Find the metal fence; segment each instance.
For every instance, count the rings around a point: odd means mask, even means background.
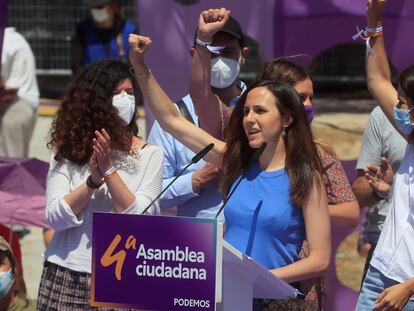
[[[55,75],[70,75],[70,39],[74,35],[76,23],[87,16],[88,10],[85,0],[73,0],[69,1],[65,0],[11,0],[9,6],[9,14],[8,25],[15,27],[29,42],[32,48],[36,58],[36,65],[38,74]],[[136,0],[124,0],[122,3],[126,18],[136,22]]]
[[[349,43],[347,44],[340,44],[322,52],[314,58],[310,68],[312,74],[315,82],[317,92],[322,92],[326,93],[333,92],[345,92],[349,90],[356,92],[363,90],[366,91],[365,53],[366,47],[364,43]],[[393,65],[391,63],[391,71],[394,79],[396,76],[396,71]]]

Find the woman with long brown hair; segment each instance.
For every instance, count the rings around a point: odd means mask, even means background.
[[[354,195],[351,187],[339,158],[332,147],[321,139],[315,138],[314,141],[320,156],[323,167],[323,174],[322,176],[327,195],[331,223],[335,227],[352,227],[357,225],[359,220],[359,206]],[[298,93],[301,98],[306,111],[309,124],[312,122],[314,115],[312,100],[314,94],[312,77],[303,67],[286,58],[279,58],[270,60],[264,63],[256,78],[257,81],[266,80],[282,81],[287,83],[293,87]],[[313,310],[320,310],[324,303],[326,293],[324,283],[321,278],[310,280],[302,283],[302,289],[305,295],[305,300],[314,306]],[[308,252],[306,242],[305,243],[300,256],[306,256]]]
[[[46,216],[50,225],[55,231],[53,238],[44,254],[45,261],[39,289],[38,310],[89,310],[90,290],[92,227],[92,216],[94,211],[134,214],[141,213],[150,202],[154,199],[161,189],[163,156],[159,147],[149,145],[139,136],[136,121],[136,106],[135,97],[138,87],[128,65],[119,61],[105,60],[91,65],[83,70],[73,81],[66,92],[52,125],[49,145],[53,153],[48,174],[46,196],[47,201]],[[159,213],[159,207],[157,203],[151,208],[150,213]]]
[[[298,94],[288,85],[270,81],[260,82],[247,90],[241,97],[231,117],[226,136],[226,142],[216,139],[181,116],[167,96],[160,87],[144,62],[144,54],[151,44],[150,38],[130,34],[130,61],[133,65],[139,85],[152,112],[163,128],[195,152],[214,142],[214,148],[205,156],[206,160],[224,169],[223,196],[226,197],[231,189],[240,181],[238,188],[228,202],[225,210],[226,224],[225,238],[238,249],[247,254],[265,266],[274,274],[291,283],[321,274],[329,264],[330,244],[330,224],[325,192],[321,180],[322,168],[309,126],[306,120],[306,114]],[[299,260],[298,255],[306,234],[310,250],[309,257]],[[251,164],[253,153],[266,142],[266,146],[257,161]]]

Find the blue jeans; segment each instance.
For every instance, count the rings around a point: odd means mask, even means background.
[[[370,265],[363,284],[360,293],[355,311],[372,311],[375,306],[375,301],[380,293],[385,289],[400,283],[396,281],[386,277],[377,269]],[[414,305],[413,296],[412,296],[402,310],[405,311],[414,311]]]

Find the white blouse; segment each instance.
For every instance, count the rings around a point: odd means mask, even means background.
[[[398,282],[402,282],[414,276],[414,146],[410,143],[406,149],[404,158],[395,177],[392,192],[392,196],[389,203],[389,210],[378,242],[370,264],[380,271],[385,276]]]
[[[81,215],[77,217],[63,198],[69,193],[85,182],[90,173],[89,165],[80,166],[67,160],[56,162],[52,154],[47,180],[46,200],[47,198],[46,217],[50,225],[55,231],[52,241],[44,254],[45,259],[51,262],[75,271],[91,273],[92,220],[92,215],[94,211],[113,212],[111,196],[105,184],[94,192],[87,206]],[[150,202],[158,195],[161,190],[162,179],[163,155],[161,148],[157,146],[148,145],[134,154],[117,151],[113,151],[113,164],[125,184],[136,197],[135,202],[122,213],[128,214],[140,214]],[[154,214],[160,214],[158,202],[149,209],[147,213]]]

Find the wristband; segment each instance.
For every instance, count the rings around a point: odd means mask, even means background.
[[[206,41],[208,42],[203,41],[198,38],[196,38],[196,44],[200,45],[201,46],[206,47],[212,44],[212,41]]]
[[[93,189],[97,189],[101,187],[103,185],[104,181],[103,178],[99,183],[95,183],[93,180],[91,175],[89,175],[86,181],[86,185],[90,188]]]
[[[111,167],[102,174],[104,176],[102,177],[107,177],[109,176],[116,171],[115,167],[113,166]]]
[[[141,74],[136,74],[136,73],[134,74],[137,79],[141,79],[149,77],[150,73],[151,75],[151,71],[147,66],[146,70],[147,71]]]
[[[376,37],[383,36],[383,27],[374,28],[368,27],[366,27],[360,30],[357,26],[357,33],[353,36],[352,37],[353,40],[360,38],[366,41],[366,47],[368,51],[368,54],[373,54],[373,52],[372,48],[370,44],[370,39]]]

